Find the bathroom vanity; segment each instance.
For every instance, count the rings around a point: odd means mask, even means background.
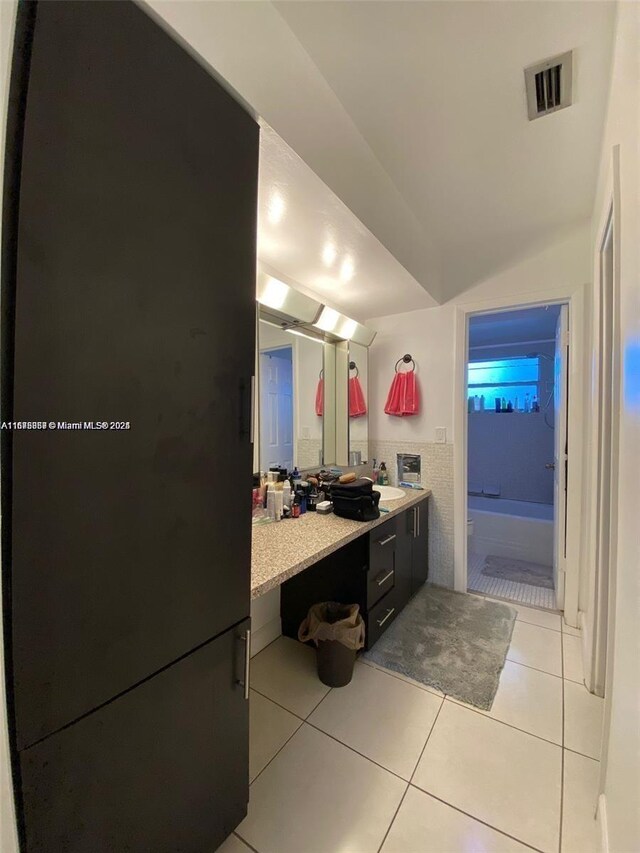
[[[299,518],[257,527],[253,530],[252,565],[252,599],[257,598],[281,585],[282,633],[296,639],[298,628],[312,603],[330,600],[359,604],[366,625],[366,649],[370,648],[392,623],[413,595],[428,578],[428,500],[431,493],[426,489],[421,491],[406,490],[404,498],[380,504],[390,511],[371,522],[358,522],[332,515],[324,516],[309,512]]]

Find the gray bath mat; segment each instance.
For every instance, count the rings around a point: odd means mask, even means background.
[[[488,555],[481,573],[486,576],[503,579],[510,581],[532,585],[554,590],[553,573],[552,567],[543,566],[539,564],[507,557]]]
[[[513,609],[505,605],[435,586],[425,585],[413,598],[382,637],[363,657],[381,666],[396,671],[483,710],[490,710],[495,695],[510,642],[516,615]]]

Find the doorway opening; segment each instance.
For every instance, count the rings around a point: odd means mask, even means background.
[[[467,349],[467,585],[468,591],[536,607],[555,610],[563,608],[566,546],[568,305],[552,304],[540,306],[472,315],[469,319]]]
[[[260,418],[261,430],[260,464],[266,469],[277,467],[293,470],[294,465],[294,449],[293,445],[294,425],[293,396],[293,346],[280,346],[260,350]]]

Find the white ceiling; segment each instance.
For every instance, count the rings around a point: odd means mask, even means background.
[[[260,152],[258,255],[262,267],[268,272],[289,282],[300,284],[323,302],[358,320],[387,313],[392,299],[397,301],[407,310],[434,306],[435,301],[341,201],[270,127],[262,126]]]
[[[309,0],[302,2],[148,0],[148,6],[271,126],[430,294],[441,302],[547,247],[590,218],[609,78],[615,3],[585,0],[426,2],[422,0]],[[523,67],[569,49],[574,49],[574,106],[532,122],[527,120]],[[413,307],[397,298],[390,282],[385,307],[372,313],[393,313]]]
[[[469,346],[474,347],[518,343],[550,341],[555,340],[556,326],[560,311],[560,305],[548,305],[548,306],[477,315],[470,318],[469,325]]]
[[[413,212],[435,241],[440,258],[441,295],[445,300],[514,261],[533,253],[591,215],[608,85],[615,4],[585,2],[278,2],[274,4],[346,109]],[[530,123],[527,118],[523,67],[570,49],[574,50],[574,106]]]

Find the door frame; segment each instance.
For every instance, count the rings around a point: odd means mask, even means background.
[[[564,604],[565,622],[578,628],[578,601],[581,553],[581,508],[583,471],[582,460],[584,436],[582,413],[584,393],[584,286],[574,291],[559,288],[526,293],[519,296],[510,295],[456,305],[455,322],[454,403],[454,590],[467,592],[467,479],[468,427],[466,398],[469,318],[474,314],[493,313],[550,304],[567,304],[569,309],[569,324],[570,342],[568,372],[569,378],[569,397],[567,406],[568,442],[571,451],[569,465],[572,488],[567,494],[567,568],[565,576],[565,597]]]
[[[589,582],[587,611],[583,626],[583,654],[587,689],[605,698],[603,732],[608,732],[610,721],[617,578],[618,484],[619,453],[618,448],[621,375],[620,326],[620,269],[619,265],[621,225],[620,186],[620,146],[612,147],[609,172],[594,244],[594,275],[592,325],[593,372],[591,396],[597,407],[592,416],[589,439],[590,461],[590,485],[589,526],[587,540]],[[602,327],[603,253],[610,228],[613,247],[611,347],[611,415],[609,448],[603,446],[600,417],[603,390],[600,373],[603,352]],[[599,512],[603,506],[609,513],[609,540],[607,550],[608,570],[605,590],[598,560]],[[608,739],[603,737],[601,761],[600,792],[604,790]]]
[[[261,347],[258,340],[256,355],[258,379],[257,381],[258,421],[259,426],[257,435],[258,439],[258,469],[262,470],[264,463],[262,456],[262,427],[263,423],[262,416],[262,374],[260,368],[260,359],[263,354],[280,350],[291,349],[292,377],[292,432],[293,440],[292,455],[294,467],[296,463],[296,450],[298,430],[298,419],[296,402],[297,396],[297,347],[294,340],[289,344],[279,344]]]

